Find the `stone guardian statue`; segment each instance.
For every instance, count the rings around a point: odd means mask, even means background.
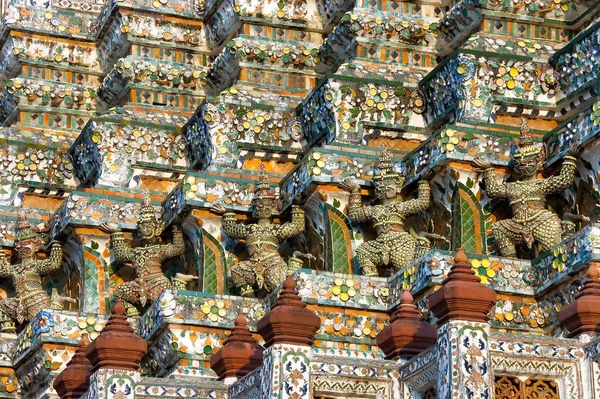
[[[43,288],[42,281],[42,276],[52,273],[61,267],[62,257],[62,244],[57,241],[53,242],[49,257],[43,260],[37,259],[37,253],[44,242],[41,235],[33,229],[27,219],[24,211],[19,211],[15,237],[15,249],[20,261],[11,265],[4,251],[0,250],[0,278],[11,278],[16,292],[16,297],[0,300],[0,332],[15,333],[15,321],[20,324],[26,321],[30,321],[43,309],[54,309],[53,300]],[[57,296],[58,302],[62,302],[65,298]],[[75,301],[69,298],[69,302]]]
[[[153,302],[167,289],[184,289],[186,284],[199,277],[177,273],[173,280],[168,279],[162,270],[162,263],[168,259],[182,255],[185,249],[182,232],[177,226],[173,226],[173,242],[169,244],[159,244],[159,237],[162,230],[162,223],[156,219],[155,211],[147,194],[141,209],[136,232],[142,245],[132,248],[126,245],[123,233],[116,226],[104,223],[99,227],[103,231],[110,234],[110,244],[117,262],[130,263],[137,273],[136,279],[132,281],[123,283],[117,286],[113,293],[115,300],[121,300],[126,308],[126,313],[128,317],[140,315],[136,305],[145,306],[148,301]]]
[[[410,233],[404,230],[404,220],[409,216],[427,209],[430,204],[430,188],[428,179],[419,181],[417,198],[405,201],[398,199],[400,193],[404,183],[404,177],[394,170],[389,152],[383,143],[379,166],[373,177],[376,198],[380,204],[369,206],[362,203],[359,185],[345,179],[339,186],[350,193],[348,208],[348,215],[352,222],[368,222],[373,224],[377,234],[377,239],[360,244],[356,251],[362,274],[368,276],[378,276],[378,267],[392,267],[396,271],[406,266],[418,256],[422,255],[417,248],[424,245],[428,246],[429,242],[425,237],[414,238]],[[429,177],[433,174],[428,169],[424,174]]]
[[[312,255],[295,252],[293,257],[286,263],[278,251],[278,247],[281,241],[300,234],[305,230],[305,218],[303,209],[297,205],[292,205],[292,221],[279,225],[272,223],[272,217],[279,209],[280,203],[271,189],[268,182],[263,167],[252,201],[253,216],[258,222],[250,224],[243,224],[235,221],[235,213],[229,212],[219,203],[213,204],[212,211],[218,214],[223,214],[222,228],[224,233],[235,239],[245,240],[248,249],[249,259],[233,265],[230,270],[233,281],[242,296],[253,296],[254,290],[263,288],[268,292],[275,290],[285,279],[289,275],[302,266],[303,262],[298,256],[312,258]]]
[[[516,245],[524,244],[531,249],[534,243],[540,244],[542,250],[548,250],[562,241],[561,235],[563,228],[560,218],[552,211],[546,208],[546,195],[558,193],[566,189],[573,183],[576,166],[577,148],[572,148],[569,154],[564,157],[559,175],[546,178],[538,178],[538,172],[542,170],[545,154],[544,145],[535,145],[531,137],[525,120],[523,117],[518,148],[513,156],[514,167],[518,180],[514,182],[497,182],[494,169],[490,163],[480,158],[475,158],[474,163],[475,167],[483,171],[486,191],[489,197],[508,199],[514,216],[510,219],[496,221],[492,229],[499,251],[503,257],[516,257]]]

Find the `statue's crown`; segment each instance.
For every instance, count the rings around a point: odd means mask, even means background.
[[[276,197],[268,181],[268,179],[264,165],[261,164],[258,183],[257,184],[254,193],[253,201],[261,199],[275,199]]]
[[[140,215],[138,223],[147,222],[156,222],[156,213],[154,207],[152,206],[150,196],[147,190],[144,194],[144,197],[140,211]]]
[[[18,214],[18,219],[15,236],[15,241],[22,241],[28,239],[36,238],[40,235],[33,230],[31,225],[27,219],[26,214],[24,210],[20,210]]]
[[[373,181],[380,181],[390,179],[397,179],[401,177],[401,175],[393,169],[393,163],[388,149],[386,144],[382,142],[380,160],[377,168],[373,177]]]
[[[540,145],[536,145],[532,139],[530,133],[527,123],[524,117],[521,117],[521,125],[520,138],[518,142],[518,147],[513,157],[517,160],[531,159],[536,158],[539,154],[541,149]]]

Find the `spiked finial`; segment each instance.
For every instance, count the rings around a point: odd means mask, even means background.
[[[210,366],[218,376],[218,380],[222,380],[228,377],[235,377],[239,378],[244,376],[253,370],[261,366],[263,362],[263,354],[264,348],[258,344],[256,339],[252,335],[247,325],[247,322],[242,312],[240,312],[234,323],[234,327],[229,336],[224,342],[220,350],[213,355],[210,359]]]
[[[519,145],[522,146],[529,145],[533,144],[530,134],[526,119],[522,116],[521,117],[521,125],[520,136]]]
[[[570,338],[576,337],[582,334],[596,335],[600,335],[600,273],[597,263],[592,262],[587,273],[588,278],[584,285],[573,301],[562,309],[559,314],[559,318],[562,325],[569,332],[565,335]]]
[[[440,326],[451,320],[462,320],[487,323],[489,316],[489,312],[496,302],[496,294],[494,290],[487,286],[481,283],[480,279],[472,270],[471,263],[463,249],[459,248],[456,253],[453,265],[447,277],[442,283],[442,287],[429,297],[429,309],[438,319],[437,324]]]
[[[424,320],[420,312],[414,304],[414,300],[409,290],[405,289],[401,295],[400,303],[395,309],[391,316],[390,324],[379,333],[376,338],[377,345],[383,350],[386,359],[395,359],[399,357],[414,356],[422,352],[435,343],[437,338],[437,332],[431,325]]]
[[[15,241],[23,241],[23,240],[39,238],[39,235],[33,230],[31,225],[27,219],[25,210],[21,209],[18,213],[18,220],[16,228]]]
[[[275,199],[275,195],[271,189],[265,167],[263,164],[261,164],[258,183],[256,185],[255,191],[254,195],[253,200],[266,199]]]
[[[140,215],[138,223],[147,222],[156,222],[156,217],[155,210],[151,203],[150,193],[147,191],[144,192],[144,197],[140,211]]]
[[[127,320],[125,313],[125,307],[121,301],[116,301],[113,305],[111,311],[111,315],[100,334],[91,344],[87,346],[86,355],[92,366],[92,373],[102,368],[137,371],[140,367],[141,359],[147,354],[147,343],[140,335],[136,333]]]
[[[378,165],[378,169],[373,176],[373,180],[378,181],[389,179],[397,179],[402,177],[393,169],[393,164],[389,150],[386,144],[382,142],[380,160]]]

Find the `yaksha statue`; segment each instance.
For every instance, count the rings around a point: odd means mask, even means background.
[[[168,279],[162,270],[162,264],[165,260],[182,255],[185,249],[182,232],[177,226],[173,226],[173,244],[159,244],[159,237],[163,226],[161,222],[156,219],[155,211],[147,194],[142,205],[138,221],[137,235],[140,242],[140,246],[132,248],[126,245],[123,233],[116,226],[104,223],[99,227],[103,231],[110,234],[110,243],[117,261],[124,263],[130,263],[137,273],[137,278],[133,281],[123,283],[117,286],[113,293],[115,300],[121,300],[125,306],[127,316],[136,316],[140,313],[135,305],[145,306],[148,301],[153,302],[167,289],[185,289],[187,283],[197,279],[195,276],[177,273],[172,280]]]
[[[229,212],[220,204],[214,204],[211,210],[215,213],[224,215],[222,225],[223,231],[232,238],[245,240],[249,254],[249,259],[238,263],[231,267],[231,275],[234,283],[242,296],[252,296],[255,289],[264,289],[268,292],[272,292],[291,274],[301,267],[303,263],[299,256],[312,257],[312,255],[295,252],[293,257],[289,259],[287,264],[278,252],[279,243],[288,238],[299,235],[305,228],[304,211],[299,205],[292,205],[292,221],[279,225],[273,224],[271,218],[280,209],[280,202],[271,190],[263,169],[252,200],[253,216],[257,219],[257,223],[247,225],[236,222],[235,213]]]
[[[531,249],[534,243],[538,242],[543,250],[547,250],[560,243],[562,231],[561,221],[555,213],[545,207],[547,195],[563,191],[573,183],[576,166],[576,157],[577,151],[574,147],[564,158],[559,175],[546,178],[539,178],[538,173],[542,168],[545,156],[545,151],[543,145],[535,145],[532,139],[524,118],[523,117],[518,148],[513,156],[514,162],[514,170],[518,176],[518,181],[499,183],[495,177],[495,171],[491,164],[480,158],[475,158],[474,163],[477,169],[483,170],[486,190],[489,197],[508,199],[514,215],[512,219],[500,220],[494,224],[492,230],[499,250],[502,256],[509,257],[516,257],[516,245],[524,244]]]
[[[372,206],[363,205],[361,199],[360,186],[347,180],[341,183],[341,187],[351,193],[348,206],[348,216],[354,222],[371,222],[376,230],[377,238],[371,241],[362,243],[357,249],[357,255],[362,274],[369,276],[378,276],[378,267],[385,267],[392,266],[396,271],[406,266],[423,252],[422,247],[429,247],[429,241],[424,237],[415,238],[409,233],[404,230],[404,220],[409,216],[415,214],[428,208],[430,203],[430,187],[427,179],[419,181],[417,198],[406,201],[399,200],[398,196],[404,183],[404,177],[394,170],[390,156],[385,144],[383,144],[379,167],[373,177],[375,188],[375,195],[380,204]],[[428,170],[425,174],[429,178],[432,173]]]
[[[12,278],[16,294],[16,298],[8,298],[0,301],[0,331],[10,333],[15,333],[15,321],[19,323],[32,320],[42,309],[58,308],[59,304],[53,304],[53,300],[43,288],[41,277],[60,269],[62,257],[62,245],[57,240],[53,242],[50,255],[47,259],[38,260],[36,255],[43,243],[41,235],[32,228],[25,215],[24,211],[20,211],[18,216],[18,220],[15,237],[15,250],[20,259],[19,263],[11,265],[4,251],[0,251],[0,278]]]

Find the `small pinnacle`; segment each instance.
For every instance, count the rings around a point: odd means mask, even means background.
[[[454,259],[455,261],[455,263],[468,263],[469,261],[463,248],[458,248]]]
[[[111,311],[112,314],[119,315],[125,315],[125,308],[122,302],[123,301],[117,300],[113,305]]]
[[[89,334],[87,333],[82,333],[81,336],[79,344],[80,347],[87,347],[91,341],[90,342]]]
[[[411,294],[409,289],[404,289],[403,293],[401,295],[401,304],[412,304],[414,299],[412,295]]]
[[[592,263],[589,268],[587,273],[589,278],[592,279],[598,279],[600,276],[600,272],[598,269],[598,268],[595,263]]]
[[[296,286],[296,283],[292,275],[291,274],[287,276],[285,282],[284,280],[283,288],[286,290],[295,290]]]
[[[243,312],[239,312],[239,313],[234,323],[236,327],[245,327],[247,324],[247,322],[244,316]]]

